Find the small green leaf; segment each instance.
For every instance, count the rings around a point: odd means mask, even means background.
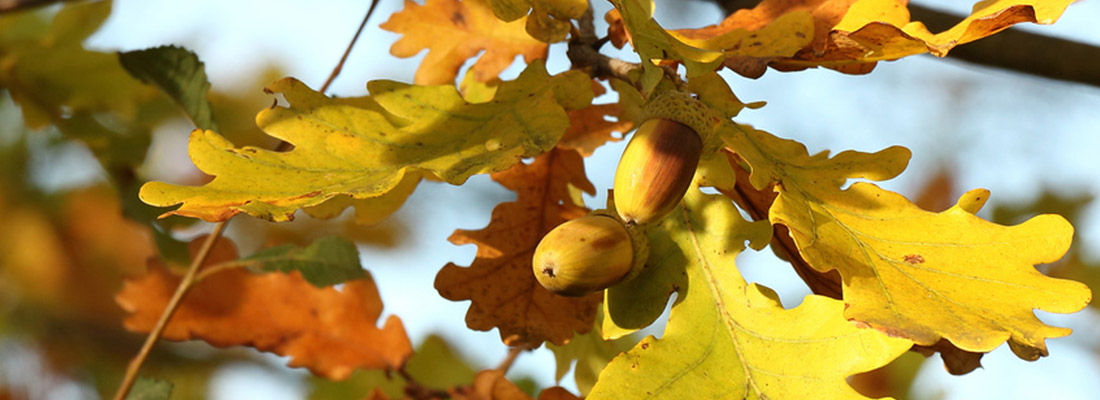
[[[287,272],[298,270],[311,285],[321,288],[366,277],[366,272],[361,268],[358,252],[354,244],[335,236],[329,236],[317,240],[305,248],[299,248],[293,245],[283,245],[262,250],[241,261],[256,263],[253,269],[264,272]]]
[[[173,390],[173,383],[166,380],[160,380],[143,377],[139,377],[130,392],[126,398],[128,400],[166,400],[170,398]]]
[[[135,78],[158,87],[182,107],[198,129],[219,130],[213,118],[211,102],[205,97],[210,87],[203,64],[194,53],[185,48],[173,46],[161,46],[156,48],[118,53],[119,60],[123,67]]]

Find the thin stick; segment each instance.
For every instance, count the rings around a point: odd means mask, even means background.
[[[152,348],[162,335],[169,321],[181,304],[183,299],[191,289],[197,272],[207,259],[214,244],[221,236],[229,220],[217,224],[198,252],[165,309],[137,355],[133,358],[128,366],[124,379],[115,395],[114,400],[123,400],[129,393],[136,380],[139,370],[147,358]]]
[[[506,357],[496,369],[502,372],[502,373],[506,373],[514,363],[517,358],[525,349],[521,347],[510,347],[508,353]]]
[[[378,0],[372,0],[371,4],[361,23],[346,49],[339,61],[319,91],[323,93],[327,90],[336,77],[341,73],[342,68],[370,18],[379,2]]]
[[[322,94],[327,91],[333,81],[342,71],[342,69],[351,51],[357,42],[361,34],[379,2],[378,0],[372,0],[371,4],[361,23],[342,56],[337,64],[332,71],[330,75],[319,90]],[[274,150],[278,152],[284,152],[290,149],[292,145],[288,142],[282,141]]]
[[[218,223],[192,262],[187,272],[165,310],[139,352],[130,362],[125,376],[114,398],[116,400],[123,400],[128,394],[136,380],[138,372],[149,354],[154,344],[158,341],[172,316],[182,303],[182,300],[197,281],[196,277],[199,269],[205,262],[213,245],[223,232],[228,222],[228,220]],[[370,7],[344,53],[328,78],[322,86],[319,92],[324,93],[339,74],[348,57],[379,2],[378,0],[372,0]],[[291,146],[288,142],[281,142],[275,151],[285,151]],[[235,263],[231,263],[218,269],[218,271],[231,267],[240,266]],[[209,271],[198,278],[203,278],[216,271]]]

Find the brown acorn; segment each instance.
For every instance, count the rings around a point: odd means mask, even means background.
[[[537,280],[545,288],[557,294],[567,296],[582,296],[595,291],[604,289],[621,281],[630,273],[635,263],[635,253],[632,238],[624,225],[613,216],[597,214],[593,214],[568,221],[558,226],[545,235],[536,248],[533,259],[533,269]]]
[[[644,122],[636,131],[627,146],[619,162],[614,181],[614,202],[617,213],[623,221],[643,225],[658,221],[673,210],[683,197],[690,185],[703,150],[703,141],[695,131],[687,125],[666,118],[653,118]]]

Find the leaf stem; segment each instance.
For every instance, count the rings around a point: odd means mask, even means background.
[[[159,339],[163,333],[169,321],[181,304],[183,299],[193,286],[198,271],[207,259],[214,244],[221,236],[228,223],[227,219],[217,224],[193,259],[187,271],[153,329],[147,337],[142,347],[129,364],[125,376],[116,393],[114,400],[123,400],[129,393],[136,380],[139,370],[147,358],[153,346]]]
[[[510,347],[508,353],[503,361],[499,365],[496,369],[505,374],[511,367],[515,361],[518,357],[525,349],[521,347]]]

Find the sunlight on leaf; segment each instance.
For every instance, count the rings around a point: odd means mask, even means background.
[[[153,182],[143,185],[140,198],[151,205],[166,206],[183,203],[179,209],[167,213],[220,221],[242,212],[273,221],[289,220],[296,209],[315,206],[342,194],[357,199],[369,199],[394,193],[391,207],[407,196],[410,189],[394,191],[408,174],[421,172],[458,185],[473,175],[504,170],[526,157],[533,157],[551,149],[568,128],[569,120],[564,108],[583,108],[593,99],[588,78],[578,71],[549,76],[539,61],[534,63],[516,80],[502,83],[493,101],[474,105],[464,101],[453,86],[415,86],[389,81],[371,81],[369,99],[331,99],[290,78],[273,83],[267,90],[284,95],[291,106],[266,109],[257,116],[257,122],[267,133],[296,146],[285,154],[251,147],[237,148],[213,131],[193,131],[188,149],[195,164],[203,171],[216,177],[203,187],[189,187]],[[381,220],[376,213],[367,219]],[[331,208],[322,215],[333,215]]]
[[[395,56],[405,58],[414,56],[423,50],[428,48],[428,53],[418,68],[414,82],[423,85],[452,84],[461,66],[469,59],[484,51],[478,60],[471,68],[474,78],[480,82],[486,82],[498,77],[501,72],[513,63],[516,56],[522,55],[527,63],[547,56],[547,45],[529,36],[522,21],[506,23],[497,19],[481,0],[429,0],[422,6],[410,0],[405,0],[405,10],[392,15],[388,21],[379,26],[383,29],[403,35],[391,48],[390,52]]]
[[[1068,249],[1073,229],[1060,215],[1042,215],[1010,228],[983,220],[973,215],[988,198],[988,191],[974,190],[963,196],[955,207],[940,213],[925,212],[902,196],[861,181],[840,189],[851,177],[884,181],[903,171],[909,159],[909,150],[895,146],[873,154],[845,151],[829,159],[825,153],[810,157],[803,145],[741,125],[727,124],[722,132],[726,143],[752,166],[752,183],[757,189],[776,181],[778,196],[768,215],[772,223],[786,225],[806,262],[819,271],[839,270],[844,283],[845,317],[928,347],[945,338],[966,352],[989,352],[1007,340],[1019,357],[1033,360],[1048,353],[1043,339],[1068,335],[1069,329],[1047,326],[1034,315],[1034,309],[1067,314],[1082,309],[1092,299],[1089,289],[1078,282],[1049,278],[1036,271],[1034,265],[1057,261]]]
[[[735,269],[734,260],[748,242],[757,249],[767,244],[771,229],[766,222],[746,222],[729,199],[690,190],[684,201],[674,212],[649,231],[651,243],[664,245],[652,247],[647,270],[655,271],[634,280],[653,280],[656,284],[638,286],[652,288],[651,293],[620,305],[608,304],[608,321],[640,309],[662,308],[671,292],[679,293],[662,338],[647,337],[628,352],[614,359],[602,373],[588,399],[677,398],[688,392],[694,398],[794,398],[863,399],[844,381],[848,376],[883,366],[912,346],[908,340],[890,338],[874,330],[857,328],[844,319],[842,302],[815,295],[808,296],[799,307],[785,311],[773,290],[754,284],[747,284]]]

